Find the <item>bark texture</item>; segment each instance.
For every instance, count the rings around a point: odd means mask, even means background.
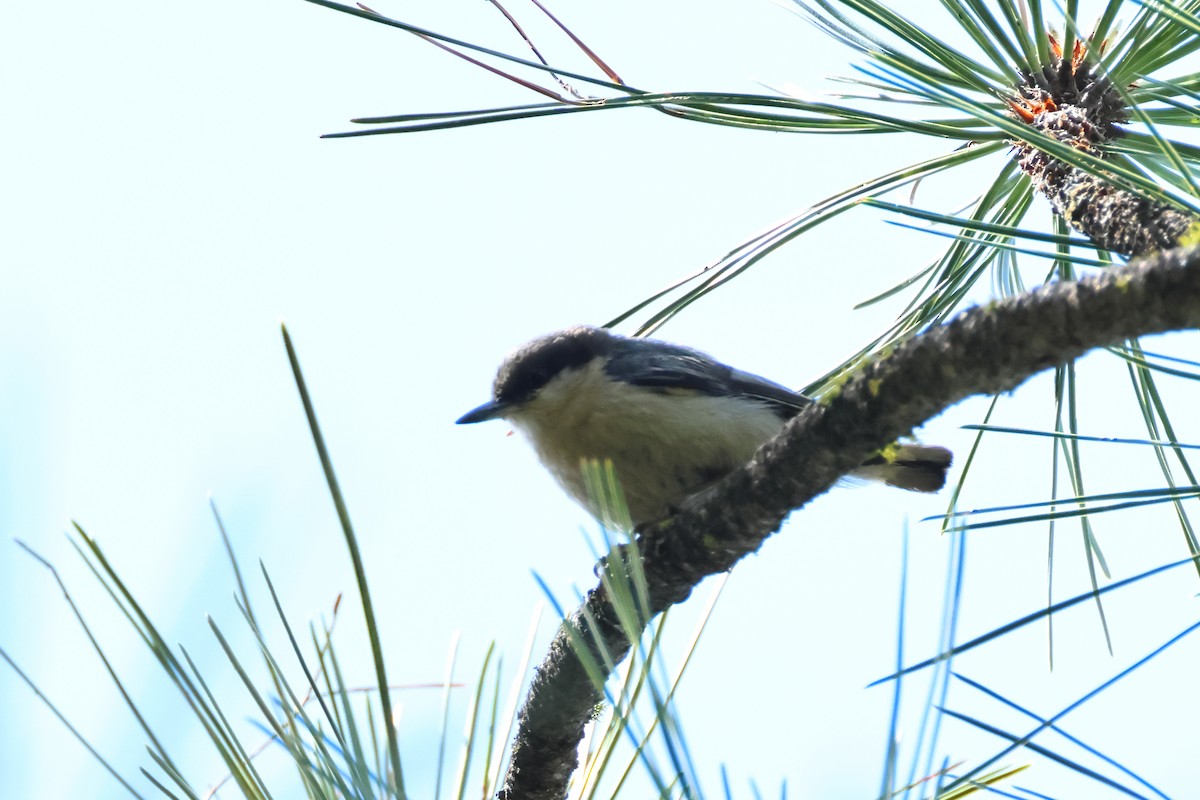
[[[1055,212],[1099,247],[1125,256],[1140,255],[1177,246],[1183,237],[1198,230],[1197,218],[1190,212],[1120,187],[1111,176],[1090,173],[1056,158],[1026,142],[1016,142],[1013,155],[1021,169],[1031,177],[1036,188],[1046,196]],[[1105,145],[1124,134],[1118,124],[1128,121],[1123,97],[1106,77],[1101,76],[1088,61],[1086,51],[1079,47],[1071,57],[1058,56],[1040,71],[1026,75],[1010,104],[1017,118],[1062,143],[1102,160],[1107,158]]]

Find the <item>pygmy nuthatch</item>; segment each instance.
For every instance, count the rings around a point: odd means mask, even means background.
[[[541,460],[569,495],[595,515],[580,465],[584,459],[610,459],[623,489],[630,516],[637,527],[663,518],[680,508],[685,500],[749,461],[757,449],[812,400],[781,385],[728,366],[696,350],[656,340],[626,338],[598,328],[579,326],[547,335],[523,345],[503,361],[494,382],[493,399],[456,420],[460,425],[504,417],[529,437]],[[910,490],[932,493],[942,488],[953,454],[943,447],[900,444],[865,463],[851,474]]]

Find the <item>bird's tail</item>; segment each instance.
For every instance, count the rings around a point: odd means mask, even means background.
[[[855,471],[856,475],[882,481],[888,485],[912,491],[927,492],[936,492],[945,485],[946,473],[952,462],[952,452],[943,447],[912,444],[894,444]]]

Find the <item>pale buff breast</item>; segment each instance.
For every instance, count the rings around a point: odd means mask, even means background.
[[[691,494],[749,460],[759,446],[782,429],[783,422],[765,406],[748,405],[745,400],[709,396],[688,390],[652,390],[612,381],[597,362],[557,377],[539,393],[537,402],[511,416],[513,424],[530,438],[541,460],[568,493],[594,514],[579,467],[582,459],[611,459],[625,494],[632,520],[638,524],[661,518]]]

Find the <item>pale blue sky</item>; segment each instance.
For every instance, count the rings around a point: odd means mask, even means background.
[[[289,323],[366,557],[394,683],[440,681],[451,636],[461,631],[460,677],[470,677],[493,638],[512,676],[539,593],[531,569],[563,596],[591,583],[592,563],[581,533],[593,523],[555,488],[524,444],[500,424],[460,429],[452,420],[486,398],[495,366],[509,349],[534,335],[577,322],[600,323],[677,277],[715,259],[761,228],[859,180],[946,149],[945,143],[910,139],[807,139],[686,124],[651,112],[605,113],[404,137],[323,142],[350,117],[536,100],[402,33],[293,0],[197,4],[7,4],[0,13],[0,65],[6,80],[0,265],[0,643],[127,777],[147,760],[141,739],[47,573],[7,541],[16,536],[56,563],[144,706],[201,787],[223,773],[147,655],[112,612],[62,535],[74,519],[98,540],[170,640],[185,644],[235,710],[252,711],[203,620],[210,613],[248,654],[207,496],[216,499],[260,604],[268,602],[255,562],[264,559],[294,623],[326,615],[339,591],[353,599],[353,577],[283,352],[277,324]],[[932,656],[948,540],[920,518],[943,511],[947,500],[867,486],[837,489],[814,503],[735,571],[679,699],[709,793],[723,761],[737,789],[787,782],[793,797],[871,797],[878,788],[891,690],[862,688],[892,667],[901,529],[911,525],[911,654]],[[897,304],[854,313],[852,306],[924,266],[944,242],[888,226],[880,214],[864,210],[804,237],[667,327],[662,335],[793,386],[825,372],[885,326]],[[572,26],[632,84],[649,89],[758,89],[756,82],[822,92],[821,74],[846,71],[848,54],[775,5],[700,2],[562,7]],[[1116,657],[1108,657],[1094,611],[1080,608],[1058,621],[1056,671],[1048,673],[1042,625],[962,659],[961,670],[1049,715],[1193,621],[1197,578],[1183,569],[1109,602]],[[1190,684],[1200,644],[1192,640],[1067,719],[1069,729],[1182,798],[1195,781],[1180,763],[1199,708]],[[0,666],[3,798],[124,796],[7,667]],[[969,544],[964,636],[1035,610],[1045,599],[1046,528],[1032,526],[977,534]],[[1047,443],[998,438],[985,446],[965,507],[1045,499],[1051,465]],[[1115,578],[1186,555],[1172,512],[1161,510],[1096,523]],[[1080,427],[1104,435],[1143,436],[1123,368],[1112,359],[1089,358],[1080,377],[1093,396]],[[378,10],[469,39],[519,47],[486,3],[379,6]],[[1090,447],[1089,491],[1163,483],[1148,449]],[[405,749],[417,790],[440,707],[436,691],[402,694]],[[1051,387],[1045,375],[1001,402],[998,423],[1050,427]],[[965,454],[986,405],[970,401],[929,424],[921,436]],[[1021,783],[1056,796],[1107,795],[1033,755]],[[1056,597],[1088,587],[1077,527],[1060,527]],[[941,743],[951,761],[988,755],[998,742],[948,722]],[[969,180],[921,190],[948,211],[971,199]],[[1031,727],[960,691],[961,707],[1019,731]],[[340,626],[343,655],[365,651],[352,603]],[[1196,357],[1195,336],[1154,341],[1157,347]],[[681,638],[704,603],[705,589],[678,616]],[[1195,419],[1176,414],[1181,439],[1198,441]],[[1174,394],[1178,410],[1200,401],[1194,390]],[[367,658],[342,665],[368,683]]]

